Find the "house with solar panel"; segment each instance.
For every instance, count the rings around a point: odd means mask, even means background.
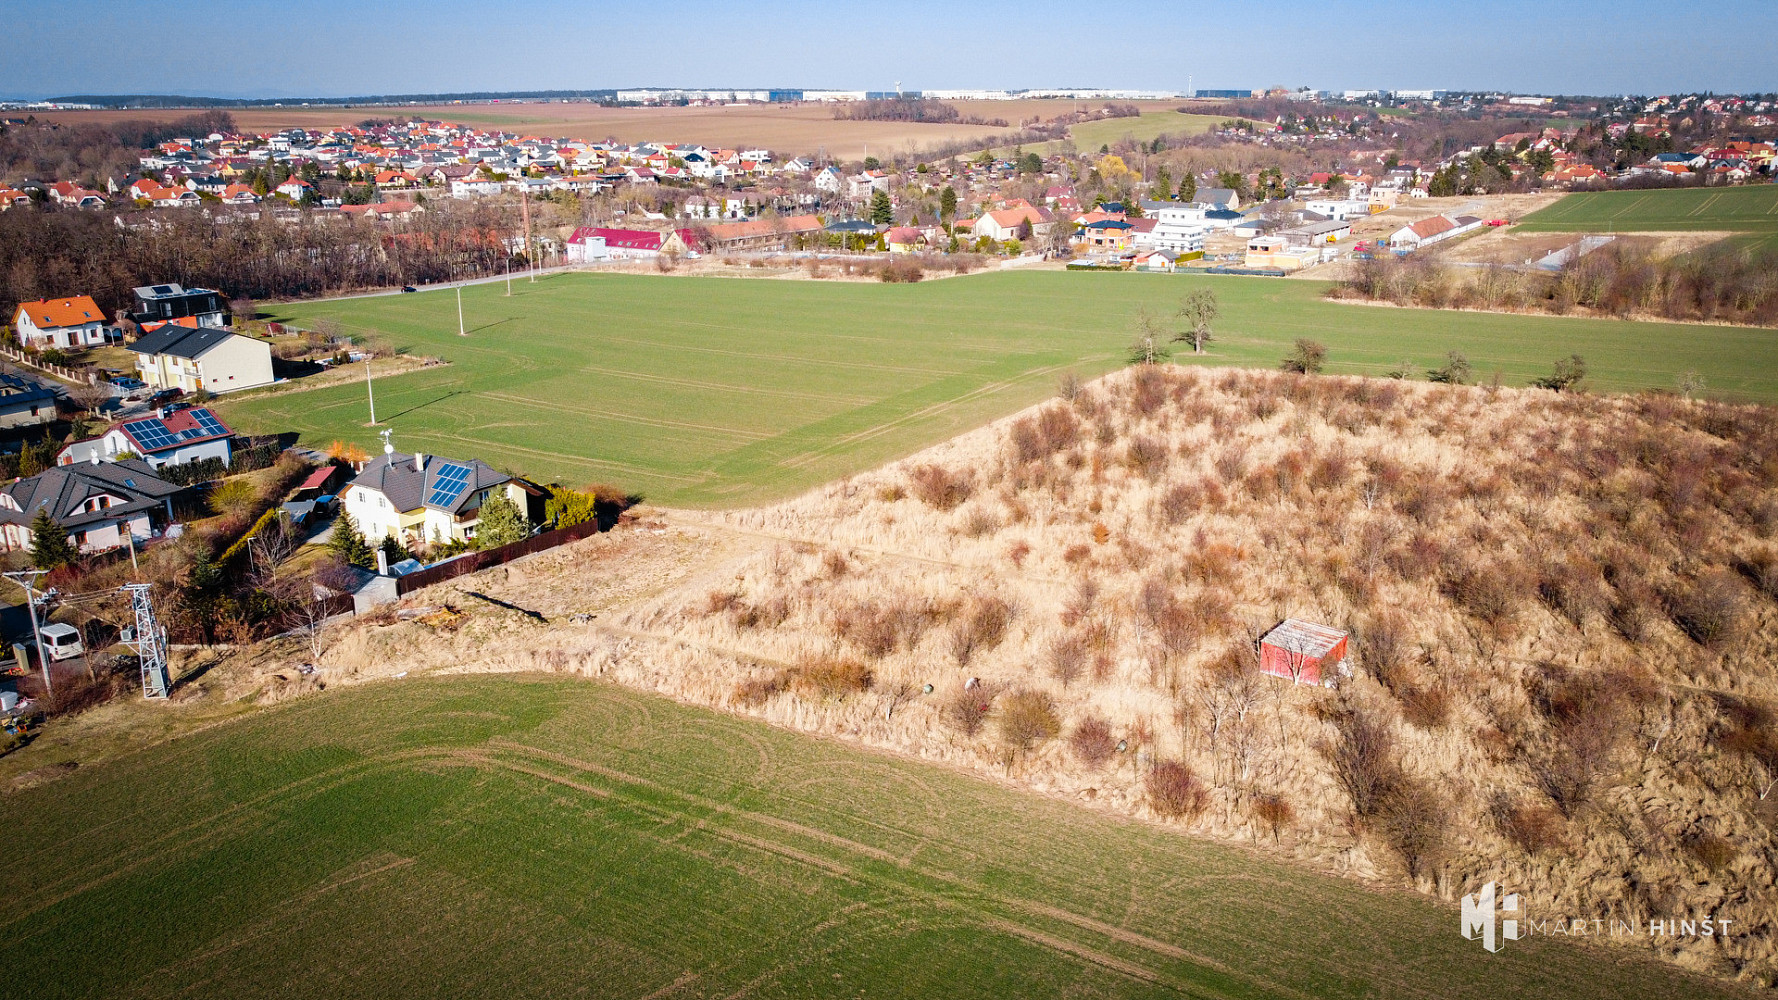
[[[189,318],[164,322],[150,331],[151,324],[143,326],[145,333],[126,348],[137,355],[137,377],[149,385],[162,389],[178,389],[191,394],[202,388],[214,394],[270,384],[274,379],[270,347],[267,343],[217,327],[185,325],[197,321]]]
[[[387,536],[406,544],[432,544],[474,540],[482,505],[495,491],[502,491],[534,522],[541,520],[544,491],[539,487],[501,472],[478,460],[449,459],[420,453],[402,454],[386,443],[384,454],[369,462],[341,493],[343,509],[353,517],[364,537],[374,545]]]
[[[96,437],[70,443],[58,453],[57,465],[66,465],[98,461],[114,461],[119,455],[134,454],[154,468],[216,458],[226,465],[232,462],[232,431],[209,408],[163,409],[149,415],[118,422]]]
[[[46,509],[67,532],[69,540],[82,552],[96,552],[120,547],[132,536],[139,542],[160,534],[159,527],[173,521],[172,499],[182,488],[157,477],[147,463],[133,458],[120,461],[60,466],[0,488],[0,546],[9,551],[28,550],[32,541],[32,523],[40,509]]]

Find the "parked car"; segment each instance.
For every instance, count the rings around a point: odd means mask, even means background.
[[[401,290],[404,293],[413,293],[417,292],[417,287],[410,285],[404,285]]]
[[[148,401],[151,406],[162,406],[178,400],[184,396],[183,389],[173,388],[160,391],[151,396]]]
[[[79,631],[74,626],[58,623],[41,626],[40,632],[43,644],[43,651],[51,661],[65,660],[80,655],[85,651]]]

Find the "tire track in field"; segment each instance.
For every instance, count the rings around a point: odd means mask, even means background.
[[[607,368],[591,365],[578,367],[577,371],[613,377],[694,389],[741,393],[781,398],[834,403],[853,406],[868,405],[876,400],[872,397],[847,396],[723,383]]]
[[[367,758],[324,770],[270,790],[169,830],[141,844],[133,845],[127,861],[83,880],[66,879],[44,884],[49,896],[10,909],[0,921],[0,930],[12,926],[53,906],[180,852],[215,839],[254,818],[261,807],[296,792],[314,795],[338,786],[367,772],[408,760],[421,760],[439,755],[437,750],[424,748],[396,752]]]
[[[924,869],[919,875],[957,890],[952,896],[885,876],[863,872],[768,839],[745,834],[730,828],[708,827],[710,835],[741,843],[895,895],[914,897],[939,908],[959,911],[978,924],[1008,931],[1026,939],[1121,972],[1126,967],[1143,971],[1136,978],[1194,995],[1197,989],[1161,978],[1161,974],[1136,963],[1101,954],[1083,945],[977,911],[966,902],[970,899],[1074,927],[1163,958],[1176,960],[1277,993],[1310,999],[1308,994],[1233,968],[1218,960],[1128,929],[1042,903],[995,894],[960,877]],[[594,764],[561,754],[497,738],[489,743],[498,750],[541,759],[655,792],[737,820],[774,828],[860,855],[904,871],[914,871],[910,861],[887,851],[790,820],[732,806],[603,765]],[[572,787],[581,787],[565,777],[492,759],[488,762]],[[677,814],[626,795],[625,804],[668,815]],[[614,794],[604,789],[601,799]]]
[[[502,392],[480,390],[473,393],[478,396],[528,407],[569,412],[586,416],[599,417],[622,423],[631,423],[666,429],[692,430],[702,433],[728,436],[749,442],[767,439],[775,435],[764,432],[747,431],[725,426],[641,416],[593,407],[580,407],[545,401]]]
[[[799,364],[825,367],[943,377],[953,377],[970,374],[968,372],[877,363],[800,357],[684,345],[674,345],[674,350],[750,359],[768,362],[776,365]],[[660,347],[661,343],[627,338],[610,338],[613,342],[644,346]]]

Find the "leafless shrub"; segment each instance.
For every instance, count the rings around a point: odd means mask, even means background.
[[[1068,739],[1069,746],[1075,759],[1090,770],[1099,771],[1110,761],[1116,752],[1117,741],[1110,725],[1103,717],[1092,715],[1082,720],[1074,729]]]
[[[797,694],[804,697],[841,698],[848,694],[870,690],[873,680],[872,671],[860,661],[841,657],[823,656],[808,659],[799,664],[790,677],[791,688]]]
[[[1015,609],[1008,601],[996,595],[986,594],[973,597],[960,617],[953,622],[949,634],[949,650],[960,666],[966,666],[976,654],[995,648],[1002,642],[1015,615]]]
[[[1404,675],[1410,651],[1406,617],[1398,611],[1391,609],[1376,613],[1366,622],[1356,637],[1360,661],[1377,681],[1393,693],[1406,681]]]
[[[1689,854],[1712,871],[1720,871],[1728,867],[1740,853],[1733,843],[1726,838],[1704,831],[1700,831],[1682,839],[1682,843]]]
[[[1399,856],[1410,879],[1418,879],[1443,851],[1447,808],[1434,791],[1422,783],[1399,777],[1382,795],[1372,824],[1377,832]]]
[[[1589,801],[1619,747],[1627,719],[1627,689],[1597,672],[1577,673],[1548,664],[1527,677],[1527,693],[1545,724],[1545,731],[1531,741],[1526,753],[1534,780],[1564,817],[1570,818]]]
[[[1004,746],[1015,755],[1027,753],[1042,743],[1059,735],[1061,726],[1053,699],[1046,693],[1034,690],[1018,690],[1002,698],[996,719],[997,731]]]
[[[1399,780],[1399,769],[1394,756],[1394,738],[1385,719],[1375,710],[1351,699],[1343,699],[1329,709],[1328,718],[1334,729],[1333,737],[1320,743],[1319,749],[1331,766],[1336,780],[1349,797],[1355,814],[1361,819],[1369,819],[1377,813],[1384,797]]]
[[[954,473],[932,463],[913,468],[909,474],[912,493],[915,497],[928,505],[941,510],[950,510],[960,505],[972,495],[974,488],[972,478],[968,473],[958,472]]]
[[[1441,590],[1459,607],[1497,631],[1504,630],[1517,614],[1526,588],[1522,574],[1516,565],[1503,561],[1497,561],[1491,564],[1479,564],[1471,560],[1451,557],[1441,582]]]
[[[741,600],[741,595],[737,590],[718,588],[710,591],[706,596],[703,609],[704,615],[711,616],[729,613]]]
[[[1159,367],[1152,365],[1142,365],[1137,367],[1130,381],[1130,403],[1133,410],[1142,415],[1150,415],[1167,400],[1167,379]]]
[[[1291,825],[1294,820],[1294,810],[1286,799],[1281,795],[1273,793],[1261,793],[1253,797],[1252,808],[1254,819],[1271,832],[1275,843],[1280,843],[1282,830]]]
[[[1669,614],[1676,625],[1700,645],[1716,647],[1732,642],[1741,632],[1745,604],[1741,583],[1727,571],[1716,571],[1705,575],[1686,584],[1668,597]]]
[[[1203,497],[1203,490],[1194,483],[1181,483],[1170,487],[1160,498],[1159,509],[1163,523],[1172,526],[1181,524],[1200,508]]]
[[[1505,792],[1497,792],[1490,803],[1490,815],[1497,828],[1505,838],[1527,854],[1532,855],[1565,847],[1562,818],[1552,809],[1541,804],[1521,802]]]
[[[937,609],[928,602],[906,595],[891,598],[867,600],[842,606],[832,614],[832,626],[837,637],[854,645],[860,652],[872,658],[880,658],[900,649],[913,649],[936,616]]]
[[[958,533],[967,538],[974,539],[994,533],[1000,529],[1002,523],[991,511],[982,506],[977,505],[965,513],[957,527]]]
[[[731,622],[739,630],[758,628],[776,628],[790,617],[792,610],[790,599],[786,595],[778,594],[759,602],[736,601],[729,609]]]
[[[944,706],[942,716],[949,726],[963,736],[973,738],[981,732],[992,710],[996,693],[984,682],[978,682],[972,687],[966,686],[958,691]]]
[[[1187,764],[1172,760],[1159,760],[1145,777],[1145,792],[1151,808],[1159,815],[1170,819],[1195,818],[1204,810],[1209,800],[1209,791]]]
[[[784,671],[777,671],[768,675],[743,678],[735,684],[732,695],[734,701],[747,707],[757,707],[766,703],[774,696],[786,690],[788,686],[788,680]]]
[[[821,562],[824,573],[828,579],[835,580],[843,578],[850,570],[850,564],[845,554],[837,549],[829,549],[824,554]]]
[[[1165,471],[1170,455],[1165,445],[1152,437],[1138,436],[1126,446],[1125,463],[1132,471],[1152,481]]]
[[[1085,641],[1078,635],[1071,634],[1055,637],[1047,647],[1045,657],[1050,673],[1066,687],[1079,677],[1086,667],[1088,657]]]
[[[1550,609],[1579,629],[1589,615],[1605,610],[1607,605],[1601,579],[1597,568],[1575,558],[1550,558],[1539,570],[1537,588],[1538,596]]]
[[[1420,729],[1428,730],[1443,726],[1449,719],[1451,694],[1448,687],[1441,682],[1423,686],[1415,685],[1405,686],[1397,692],[1404,721]]]
[[[898,483],[882,487],[878,492],[878,500],[887,503],[893,503],[904,499],[907,495],[906,489]]]

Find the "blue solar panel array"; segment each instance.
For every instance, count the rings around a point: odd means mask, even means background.
[[[152,418],[125,423],[123,427],[148,451],[157,451],[196,439],[227,435],[228,431],[208,409],[196,409],[189,412],[199,427],[176,432],[168,430],[161,421]]]
[[[447,462],[441,465],[436,475],[427,503],[432,506],[448,508],[458,500],[468,486],[472,471],[468,466]]]

